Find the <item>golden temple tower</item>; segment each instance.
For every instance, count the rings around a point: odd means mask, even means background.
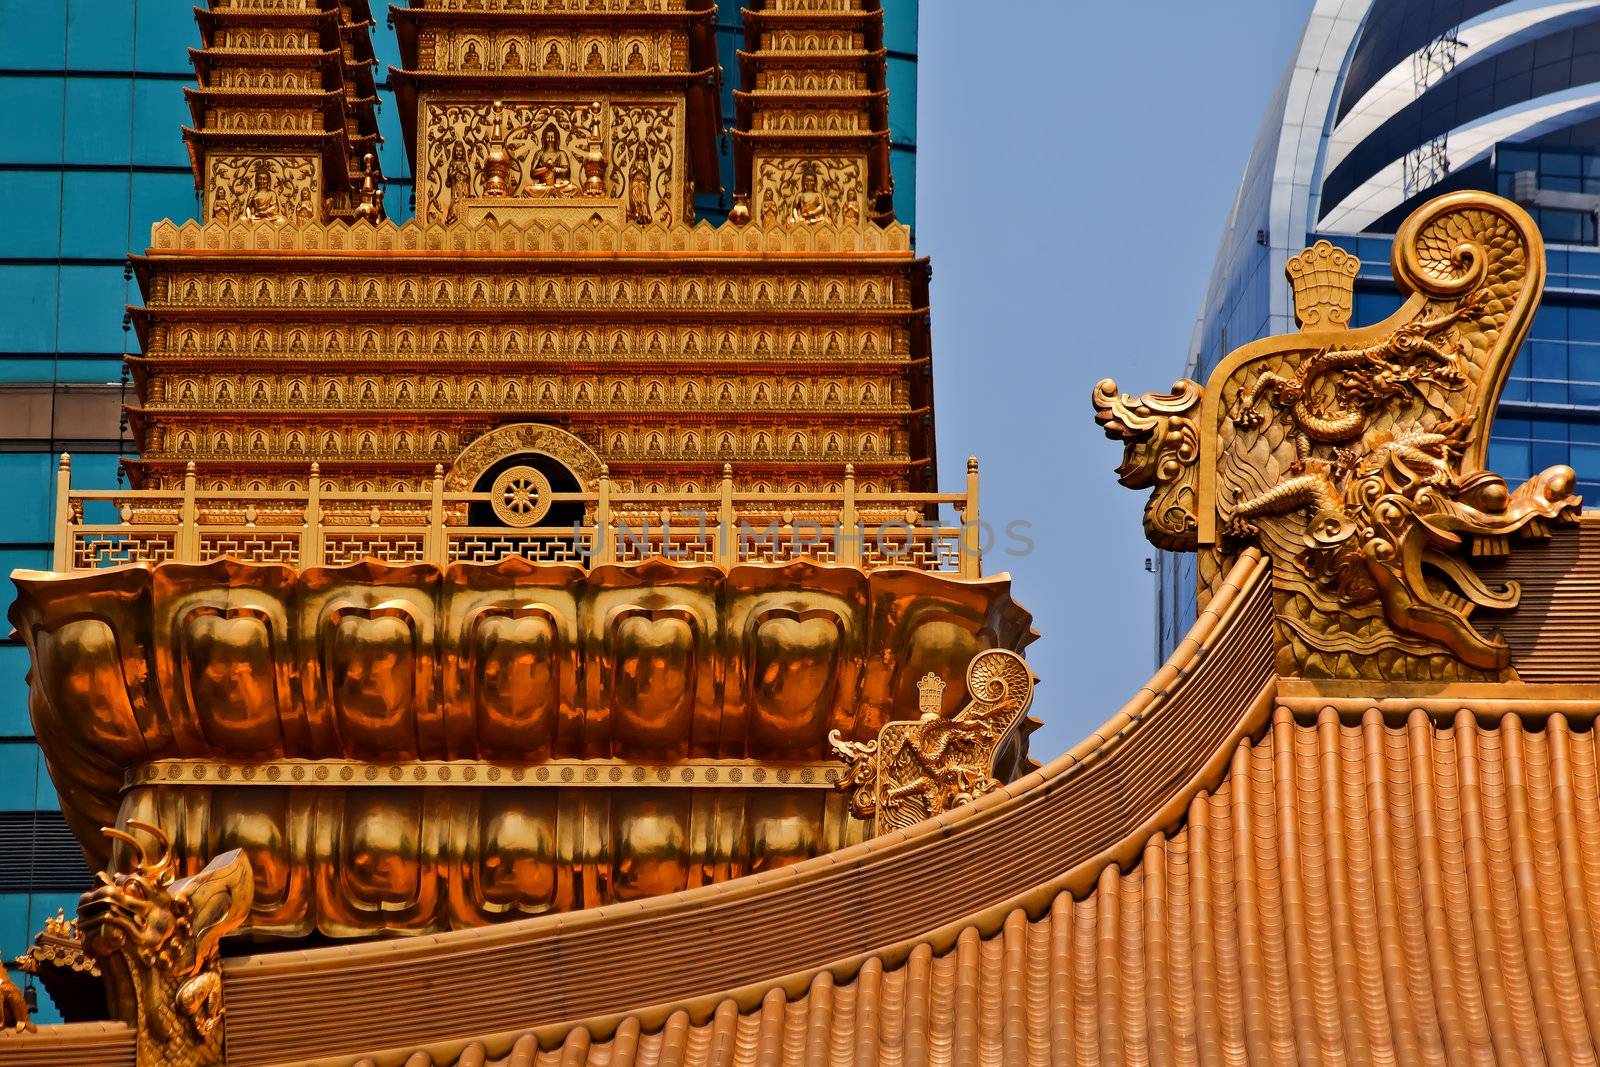
[[[136,486],[177,489],[191,460],[203,488],[306,490],[310,463],[319,462],[323,489],[363,492],[421,490],[441,464],[449,491],[488,491],[510,466],[530,467],[559,491],[593,490],[604,466],[619,491],[705,492],[731,464],[736,490],[840,491],[849,464],[863,494],[931,489],[934,459],[928,366],[927,263],[913,254],[907,229],[891,223],[887,178],[880,12],[841,0],[836,10],[750,12],[757,48],[741,57],[752,92],[740,94],[740,183],[755,179],[759,218],[745,229],[693,223],[693,193],[718,191],[717,140],[722,132],[710,2],[614,5],[601,16],[563,4],[418,3],[392,10],[404,67],[391,71],[416,176],[416,218],[402,227],[383,221],[373,182],[354,163],[371,146],[370,50],[364,6],[330,5],[286,15],[275,7],[228,4],[202,15],[210,47],[194,54],[204,87],[191,95],[200,129],[187,132],[208,208],[206,224],[158,226],[149,252],[133,261],[146,301],[132,312],[139,339]]]
[[[1526,211],[1483,193],[1455,193],[1422,206],[1397,233],[1392,268],[1407,301],[1382,323],[1350,323],[1358,263],[1326,244],[1290,261],[1300,332],[1254,342],[1171,392],[1125,395],[1107,378],[1092,393],[1096,421],[1123,449],[1119,481],[1144,492],[1151,543],[1199,555],[1201,614],[1171,660],[1094,734],[1043,768],[1028,761],[1031,618],[982,562],[976,461],[959,493],[932,490],[924,264],[894,218],[884,150],[880,12],[871,0],[777,0],[745,13],[732,220],[719,228],[693,219],[693,191],[715,189],[718,85],[709,0],[424,0],[391,11],[405,65],[394,72],[418,187],[416,219],[389,221],[372,147],[369,14],[357,0],[212,0],[189,133],[205,218],[157,224],[141,258],[134,488],[79,488],[62,457],[52,572],[17,571],[11,620],[31,655],[30,713],[51,777],[98,883],[15,964],[44,983],[69,1023],[31,1028],[23,995],[0,980],[0,1062],[9,1067],[544,1067],[1366,1062],[1590,1062],[1600,1050],[1600,876],[1588,846],[1600,830],[1600,526],[1561,465],[1514,487],[1484,466],[1494,405],[1543,293],[1545,248]]]
[[[215,870],[227,930],[259,943],[427,934],[629,902],[779,869],[944,812],[1025,772],[1031,676],[1017,653],[1034,635],[1004,576],[982,576],[975,460],[960,493],[934,493],[925,263],[891,212],[879,9],[850,1],[749,11],[737,174],[757,209],[719,227],[694,218],[694,193],[719,191],[720,81],[710,0],[592,3],[415,0],[390,12],[403,63],[391,71],[416,181],[416,217],[388,219],[374,148],[371,17],[363,0],[213,0],[200,19],[190,147],[204,218],[156,224],[137,272],[133,489],[81,489],[63,457],[55,574],[21,573],[18,625],[35,650],[34,720],[69,821],[112,892]],[[56,965],[94,959],[118,1013],[139,1031],[139,1063],[217,1054],[207,1033],[175,1052],[147,1031],[140,963],[123,958],[102,905],[85,903],[81,934],[62,919],[32,964],[82,1018],[82,974]]]

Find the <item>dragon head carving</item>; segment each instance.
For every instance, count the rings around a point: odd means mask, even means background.
[[[1116,381],[1106,378],[1096,385],[1093,395],[1095,419],[1108,438],[1124,442],[1124,459],[1117,469],[1119,483],[1130,489],[1154,489],[1146,506],[1144,524],[1151,543],[1168,551],[1193,551],[1196,547],[1196,505],[1195,466],[1200,451],[1196,419],[1204,389],[1187,379],[1176,382],[1170,394],[1147,393],[1137,398],[1119,393]]]
[[[1096,422],[1125,448],[1119,479],[1126,487],[1153,490],[1144,518],[1149,540],[1160,548],[1202,552],[1201,583],[1224,572],[1227,559],[1249,543],[1271,557],[1280,672],[1305,677],[1431,681],[1496,679],[1515,669],[1506,640],[1474,625],[1475,611],[1514,609],[1521,596],[1516,584],[1492,585],[1475,572],[1474,560],[1509,553],[1512,538],[1541,539],[1551,524],[1571,520],[1580,504],[1572,469],[1554,466],[1514,492],[1484,466],[1496,400],[1539,301],[1544,269],[1543,243],[1528,213],[1500,197],[1474,192],[1443,195],[1413,213],[1396,235],[1393,262],[1396,283],[1408,300],[1384,322],[1347,329],[1358,262],[1324,241],[1287,265],[1302,332],[1254,341],[1225,356],[1202,387],[1181,381],[1172,394],[1122,397],[1110,380],[1097,384],[1092,398]]]
[[[222,1062],[222,990],[217,948],[222,937],[244,923],[252,903],[253,881],[250,864],[238,849],[220,856],[195,875],[177,879],[165,834],[157,827],[130,820],[128,831],[106,827],[103,833],[128,845],[134,859],[130,872],[99,874],[100,885],[79,899],[79,927],[86,950],[101,962],[112,1012],[137,1030],[138,1063],[191,1067]],[[137,833],[153,841],[153,851]]]

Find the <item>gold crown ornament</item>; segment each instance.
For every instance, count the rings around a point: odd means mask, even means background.
[[[1286,272],[1293,290],[1296,320],[1302,330],[1347,328],[1352,314],[1354,285],[1360,266],[1359,258],[1325,240],[1320,240],[1311,247],[1288,260]]]

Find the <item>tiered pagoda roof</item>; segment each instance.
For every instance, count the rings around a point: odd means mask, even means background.
[[[373,24],[366,0],[321,0],[292,8],[267,2],[210,0],[210,7],[195,9],[204,47],[189,50],[200,87],[184,89],[195,124],[184,129],[197,187],[206,195],[206,218],[219,222],[355,219],[366,180],[381,188],[381,171],[375,166],[378,143],[375,59],[369,31]],[[369,190],[367,210],[376,214],[381,207]]]
[[[740,488],[838,488],[844,464],[854,464],[866,492],[930,489],[933,459],[927,312],[929,263],[912,252],[907,230],[668,227],[592,224],[544,229],[529,220],[452,229],[416,221],[363,234],[293,224],[251,235],[222,226],[158,229],[153,248],[133,260],[146,303],[130,310],[143,353],[131,359],[141,399],[129,416],[141,452],[131,471],[140,486],[176,488],[188,460],[201,461],[205,486],[304,487],[309,462],[319,460],[325,478],[345,489],[421,487],[441,462],[451,468],[466,445],[506,423],[551,423],[574,438],[590,478],[602,461],[627,489],[705,490],[733,463]],[[270,257],[247,247],[256,239],[272,241]]]
[[[817,199],[805,211],[823,217],[849,216],[863,210],[881,224],[893,220],[893,207],[882,7],[876,0],[823,0],[819,3],[790,0],[762,0],[743,12],[747,45],[739,53],[742,87],[734,93],[738,111],[735,138],[736,193],[753,218],[768,226],[794,212],[793,199],[809,178]]]

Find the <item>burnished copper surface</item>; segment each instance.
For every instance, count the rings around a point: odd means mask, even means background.
[[[965,701],[965,665],[983,648],[1019,649],[1033,635],[1004,578],[968,581],[907,570],[864,571],[807,562],[732,569],[657,561],[585,569],[510,559],[494,565],[392,567],[374,562],[304,571],[232,561],[125,568],[74,577],[19,573],[14,622],[36,656],[31,700],[37,729],[67,813],[91,857],[107,858],[94,827],[139,819],[167,829],[179,864],[191,870],[225,849],[244,848],[257,874],[251,934],[283,936],[424,932],[672,892],[782,865],[845,846],[865,835],[830,789],[828,734],[867,739],[917,700],[917,680],[930,673],[952,682],[940,709],[949,715]],[[1026,730],[1003,749],[997,772],[1008,780],[1023,767]]]

